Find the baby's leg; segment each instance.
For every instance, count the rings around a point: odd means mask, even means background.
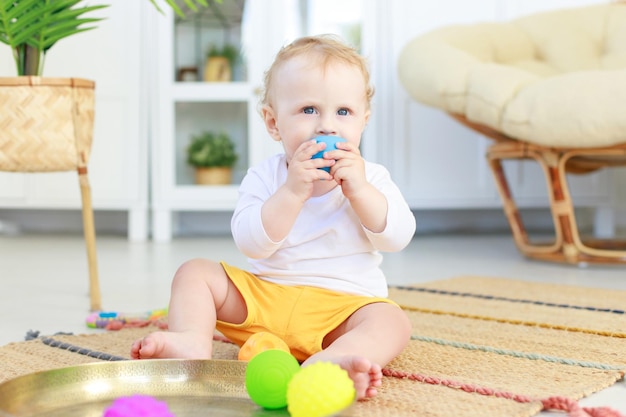
[[[403,311],[394,305],[386,303],[374,303],[362,307],[337,328],[327,335],[324,341],[325,349],[306,360],[302,366],[306,366],[318,361],[328,361],[336,363],[346,370],[354,383],[358,399],[375,396],[382,381],[382,372],[381,368],[385,366],[405,348],[410,338],[411,326],[409,319]]]
[[[246,305],[241,295],[229,278],[220,264],[202,259],[194,259],[183,264],[175,274],[172,285],[168,317],[168,332],[155,332],[133,343],[130,356],[135,359],[164,358],[209,359],[212,354],[212,341],[217,319],[234,323],[244,322],[247,312]]]

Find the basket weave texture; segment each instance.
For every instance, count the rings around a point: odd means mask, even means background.
[[[94,117],[94,81],[75,78],[46,78],[30,76],[22,77],[0,78],[0,171],[33,172],[67,171],[86,166],[90,154],[93,135]]]

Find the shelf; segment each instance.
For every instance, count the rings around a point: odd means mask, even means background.
[[[174,103],[173,119],[174,123],[174,135],[170,150],[167,154],[174,163],[173,172],[176,185],[189,185],[194,183],[194,171],[187,163],[187,150],[192,136],[196,135],[204,131],[221,132],[227,133],[235,143],[236,151],[239,157],[233,171],[233,182],[239,183],[245,174],[250,164],[249,154],[248,103],[244,101],[213,101],[207,100],[201,101],[178,101]]]
[[[155,145],[153,156],[155,179],[152,183],[153,199],[153,238],[157,241],[168,241],[177,228],[171,224],[180,220],[172,214],[178,212],[233,211],[237,202],[239,185],[249,168],[275,153],[275,142],[268,138],[263,121],[257,111],[258,95],[266,60],[273,54],[282,40],[282,17],[283,2],[257,2],[234,0],[218,3],[211,0],[205,14],[198,15],[193,19],[179,20],[170,13],[170,19],[156,19],[156,30],[163,34],[156,56],[158,66],[161,70],[155,80],[155,91],[160,112],[154,122]],[[223,186],[195,186],[194,170],[187,162],[187,151],[191,138],[204,131],[225,132],[233,140],[239,157],[234,167],[232,184]],[[233,45],[244,50],[244,39],[253,44],[231,70],[231,82],[204,82],[207,51],[214,46]],[[244,30],[242,21],[244,5],[249,8]]]
[[[192,82],[177,82],[172,84],[172,99],[176,101],[195,102],[245,102],[251,99],[253,95],[253,89],[249,82],[226,82],[222,83]]]
[[[178,185],[171,190],[172,199],[169,205],[171,209],[183,211],[215,211],[224,210],[228,211],[233,210],[237,202],[239,185],[234,184],[230,185],[217,185],[211,186],[189,185]]]

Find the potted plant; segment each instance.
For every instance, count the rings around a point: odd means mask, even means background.
[[[232,80],[232,71],[239,56],[239,53],[236,47],[230,44],[226,44],[222,48],[212,45],[207,54],[207,58],[204,73],[204,80],[208,82],[228,82]]]
[[[227,133],[216,133],[209,131],[205,131],[200,134],[192,136],[190,145],[187,149],[187,162],[196,169],[195,174],[196,183],[213,185],[222,184],[230,184],[232,181],[232,168],[237,160],[238,156],[235,150],[235,145]]]

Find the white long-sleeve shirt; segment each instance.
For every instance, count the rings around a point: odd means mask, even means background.
[[[284,154],[279,154],[250,169],[240,185],[239,200],[231,221],[231,228],[235,242],[241,252],[249,258],[251,272],[265,280],[286,285],[309,285],[354,294],[383,297],[387,297],[387,281],[380,267],[382,256],[379,251],[393,252],[401,250],[409,243],[415,231],[415,219],[397,186],[393,183],[388,172],[383,166],[365,161],[365,171],[367,180],[386,196],[388,206],[386,228],[381,233],[373,233],[364,227],[342,192],[339,186],[324,195],[310,198],[304,205],[287,237],[279,242],[271,241],[264,229],[261,217],[261,209],[264,202],[286,182],[287,166]]]

